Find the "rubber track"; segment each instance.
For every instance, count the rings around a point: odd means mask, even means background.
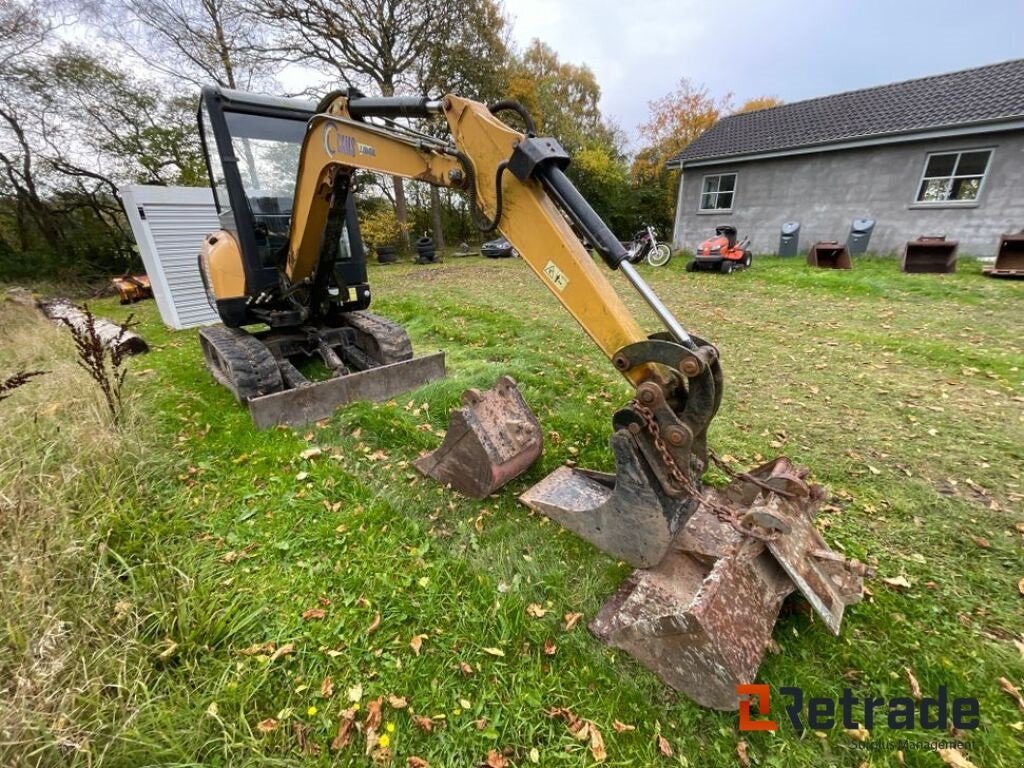
[[[240,403],[244,403],[252,398],[280,391],[284,386],[277,362],[270,351],[258,340],[243,330],[221,326],[201,328],[200,335],[208,368],[217,380],[231,390]]]
[[[412,344],[405,329],[400,325],[379,315],[362,311],[346,313],[343,317],[345,324],[357,331],[359,338],[358,345],[370,356],[375,359],[382,365],[410,360],[413,358]]]

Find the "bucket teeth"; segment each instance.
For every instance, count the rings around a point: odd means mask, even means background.
[[[540,425],[510,376],[501,376],[492,388],[483,392],[473,389],[468,390],[462,395],[463,407],[451,411],[449,428],[439,449],[415,461],[415,467],[422,473],[471,497],[484,498],[527,470],[542,453],[543,443]]]

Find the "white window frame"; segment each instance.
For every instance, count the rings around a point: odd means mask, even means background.
[[[697,213],[706,215],[725,214],[732,213],[736,205],[736,197],[738,189],[738,172],[722,172],[722,173],[703,174],[699,190],[698,199]],[[705,188],[707,179],[717,177],[721,178],[725,176],[732,176],[734,179],[732,193],[718,191],[711,193],[705,193]],[[703,208],[703,202],[706,194],[713,195],[716,202],[720,194],[732,194],[731,204],[729,208]]]
[[[912,205],[916,207],[974,207],[979,205],[984,188],[985,182],[992,166],[995,153],[995,147],[973,147],[969,148],[933,151],[926,154],[920,177],[914,190]],[[980,178],[977,195],[971,200],[956,200],[952,199],[938,200],[923,200],[919,199],[922,187],[926,180],[947,179],[953,180],[960,179]],[[984,173],[980,175],[974,174],[956,175],[961,156],[966,153],[984,152],[989,154]],[[928,167],[932,157],[940,155],[956,155],[952,176],[926,176]]]

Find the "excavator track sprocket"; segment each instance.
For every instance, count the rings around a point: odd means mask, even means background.
[[[263,343],[242,329],[219,326],[201,328],[199,335],[206,365],[217,381],[230,390],[240,403],[245,404],[251,399],[281,391],[284,387],[278,363],[272,354]]]

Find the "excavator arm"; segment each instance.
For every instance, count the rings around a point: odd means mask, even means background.
[[[359,361],[348,336],[363,334],[362,350],[371,357],[398,362],[249,402],[251,408],[285,396],[317,402],[319,387],[354,388],[380,398],[395,385],[390,372],[413,364],[410,347],[390,343],[381,318],[347,308],[331,324],[329,295],[334,290],[334,307],[350,287],[336,277],[338,243],[353,172],[367,170],[464,190],[481,231],[500,230],[552,294],[574,318],[633,388],[632,398],[613,415],[610,442],[617,470],[612,475],[562,466],[521,495],[521,500],[611,555],[639,567],[590,624],[593,632],[610,644],[625,649],[668,683],[706,705],[726,709],[737,707],[737,684],[752,682],[784,598],[795,589],[802,591],[828,627],[837,633],[845,605],[859,600],[863,568],[831,552],[812,523],[823,493],[783,457],[735,478],[725,490],[705,491],[699,481],[708,464],[707,430],[721,403],[723,380],[716,347],[688,333],[627,260],[626,250],[564,174],[570,158],[554,138],[536,136],[530,116],[516,103],[483,104],[451,95],[435,102],[425,98],[367,98],[351,91],[329,95],[308,120],[302,142],[287,247],[280,255],[280,284],[245,300],[275,306],[291,301],[303,323],[326,319],[325,327],[308,332],[331,361],[334,348]],[[539,429],[512,380],[505,376],[486,396],[471,389],[440,448],[415,464],[422,471],[463,490],[465,476],[484,469],[469,491],[483,497],[528,467],[540,452]],[[607,268],[620,271],[665,327],[647,336],[580,239],[591,242]],[[417,132],[394,119],[441,117],[448,123],[447,141]],[[518,111],[528,130],[520,133],[498,118],[504,110]],[[259,351],[248,339],[235,357],[240,365]],[[210,236],[205,247],[232,247],[229,236]],[[269,338],[301,337],[306,328]],[[329,391],[331,402],[344,402],[346,398]],[[500,454],[504,464],[488,460]]]
[[[332,201],[346,193],[353,170],[368,170],[466,190],[473,205],[513,244],[527,264],[635,389],[635,398],[615,415],[613,444],[620,474],[635,481],[617,485],[597,514],[577,514],[580,504],[595,497],[592,479],[581,474],[557,485],[552,494],[537,493],[526,501],[612,554],[641,566],[660,562],[678,528],[694,511],[693,493],[707,464],[706,431],[721,401],[722,379],[716,348],[688,334],[626,259],[626,250],[564,174],[570,158],[555,139],[515,131],[484,104],[450,95],[434,103],[425,99],[370,99],[338,94],[311,120],[303,143],[285,275],[293,284],[314,279],[323,262],[322,249]],[[580,240],[577,231],[593,244],[608,268],[619,269],[666,326],[664,332],[648,337]],[[444,116],[452,139],[443,142],[393,124],[368,122],[367,118]]]

